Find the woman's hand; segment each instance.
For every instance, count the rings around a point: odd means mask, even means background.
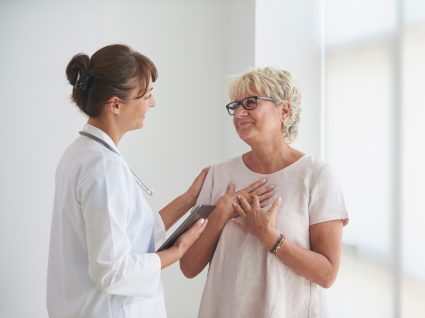
[[[206,177],[210,167],[205,167],[195,179],[192,184],[189,188],[185,193],[184,195],[190,203],[192,207],[195,204],[201,190]]]
[[[238,203],[234,203],[233,206],[240,216],[231,220],[241,226],[241,228],[255,236],[267,247],[271,247],[279,235],[275,229],[277,211],[281,203],[281,198],[279,197],[274,201],[272,207],[266,211],[261,208],[259,197],[254,194],[252,206],[243,196],[238,196]]]
[[[199,220],[178,238],[174,244],[175,247],[177,247],[181,258],[192,245],[199,237],[206,227],[208,220],[203,218]]]
[[[245,199],[246,202],[252,203],[254,197],[257,197],[260,207],[265,207],[267,204],[267,200],[273,196],[274,192],[273,193],[274,185],[266,185],[267,180],[263,179],[257,181],[253,183],[247,187],[239,191],[235,192],[235,188],[233,184],[229,184],[224,195],[219,198],[216,203],[216,209],[225,215],[226,219],[238,216],[238,215],[233,204],[236,203],[239,196]]]

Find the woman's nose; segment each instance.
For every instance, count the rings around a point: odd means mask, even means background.
[[[248,111],[244,109],[240,104],[235,110],[234,116],[237,117],[243,117],[243,116],[247,115]]]

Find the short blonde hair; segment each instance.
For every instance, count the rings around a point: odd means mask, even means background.
[[[236,99],[239,96],[252,96],[259,95],[272,98],[274,101],[278,102],[289,101],[290,115],[284,123],[284,136],[285,140],[288,144],[293,142],[296,138],[298,131],[298,126],[300,119],[301,105],[301,96],[290,73],[286,70],[269,67],[263,68],[256,68],[244,74],[233,77],[229,88],[229,95],[232,101]]]

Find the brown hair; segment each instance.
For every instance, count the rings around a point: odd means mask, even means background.
[[[69,82],[73,87],[71,98],[74,103],[86,114],[91,117],[97,117],[101,112],[104,105],[110,97],[116,96],[123,100],[127,100],[130,91],[135,88],[138,82],[142,81],[145,85],[143,95],[146,93],[151,78],[153,82],[157,79],[158,73],[156,67],[150,59],[126,46],[117,44],[104,47],[95,52],[91,58],[85,54],[81,53],[74,56],[68,64],[66,71],[67,78]]]

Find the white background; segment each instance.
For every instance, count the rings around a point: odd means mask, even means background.
[[[302,127],[298,144],[304,151],[318,155],[317,120],[318,105],[310,101],[320,98],[315,82],[320,79],[318,49],[307,52],[303,49],[316,46],[315,19],[308,23],[294,17],[288,9],[281,14],[280,26],[285,17],[290,18],[294,29],[299,27],[300,37],[292,30],[275,31],[280,38],[269,39],[274,43],[264,43],[256,50],[256,28],[271,29],[268,14],[276,14],[276,6],[283,8],[283,2],[273,0],[274,10],[267,9],[266,3],[250,1],[210,1],[204,0],[164,1],[4,1],[0,2],[0,95],[2,99],[0,122],[0,143],[1,155],[0,178],[1,195],[0,208],[0,317],[46,317],[45,300],[45,287],[49,234],[56,165],[65,148],[77,135],[86,119],[70,101],[71,86],[66,82],[65,67],[74,54],[81,52],[91,55],[99,48],[112,43],[124,43],[150,57],[159,68],[159,78],[153,90],[158,104],[148,114],[143,130],[129,133],[120,144],[120,149],[130,165],[146,184],[156,190],[155,195],[148,200],[156,211],[184,191],[202,168],[241,153],[246,147],[237,139],[226,111],[228,75],[244,72],[255,65],[256,59],[262,64],[267,64],[267,50],[281,57],[271,59],[273,66],[283,66],[292,71],[305,96],[303,118],[312,125]],[[206,273],[193,280],[185,280],[176,265],[164,271],[164,280],[169,317],[195,317]],[[289,8],[298,15],[313,16],[316,8],[307,6],[308,0]],[[288,49],[303,50],[302,61]],[[256,21],[256,4],[260,7]]]
[[[154,89],[157,106],[149,111],[143,129],[126,135],[119,146],[128,163],[148,186],[155,189],[155,195],[148,199],[154,209],[158,210],[186,189],[202,168],[240,154],[248,149],[237,137],[225,108],[229,75],[245,72],[251,67],[272,65],[285,68],[293,74],[303,96],[300,130],[294,147],[318,157],[324,156],[334,164],[340,173],[351,221],[345,232],[345,243],[354,248],[345,249],[339,278],[330,292],[331,313],[336,317],[424,317],[423,249],[418,251],[417,242],[424,241],[423,194],[424,163],[423,84],[425,27],[418,22],[424,21],[425,8],[422,0],[291,0],[140,0],[136,1],[90,0],[59,1],[1,0],[0,5],[0,96],[2,100],[0,122],[0,317],[35,318],[47,317],[45,293],[48,246],[54,187],[54,174],[57,163],[64,150],[77,136],[86,119],[70,101],[71,86],[66,81],[65,68],[72,56],[80,52],[90,55],[103,46],[114,43],[126,44],[150,57],[158,67],[159,77]],[[196,317],[206,272],[191,280],[184,278],[177,264],[163,272],[169,318]],[[401,29],[395,26],[399,8],[396,3],[403,3],[410,25],[405,28],[400,83],[393,73],[397,61],[393,39]],[[395,287],[397,278],[402,279],[403,315],[399,315],[400,295]],[[402,274],[393,269],[396,255],[402,256]],[[395,149],[403,153],[401,164],[395,164]],[[399,193],[393,193],[397,175],[401,184]],[[402,107],[402,117],[394,118],[397,107]],[[394,224],[397,213],[402,216],[402,224]],[[402,92],[398,105],[394,91]],[[402,249],[395,249],[394,243],[400,244]],[[395,229],[403,229],[395,237]]]

